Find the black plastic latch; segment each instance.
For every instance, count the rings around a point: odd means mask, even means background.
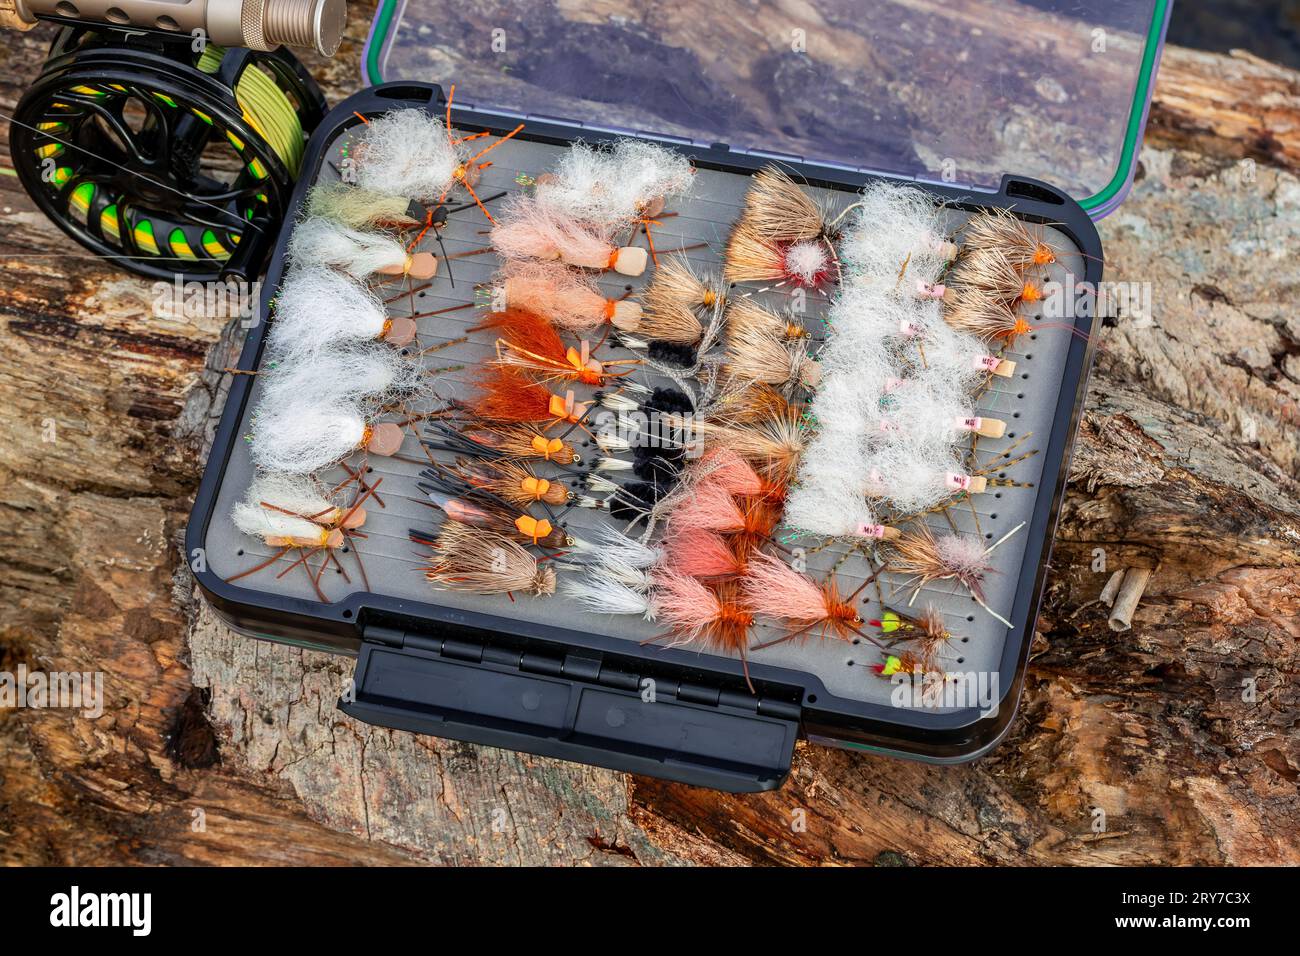
[[[674,681],[629,681],[626,674],[602,676],[596,660],[583,658],[579,667],[572,656],[552,667],[537,653],[512,655],[483,654],[473,659],[460,648],[445,654],[439,640],[397,640],[394,628],[368,628],[357,661],[352,692],[337,703],[342,712],[369,724],[516,750],[733,792],[749,792],[776,789],[788,774],[799,723],[797,707],[764,708],[757,699],[737,700],[730,694],[703,694],[697,686],[679,695]]]

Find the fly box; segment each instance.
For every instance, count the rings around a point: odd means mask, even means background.
[[[1117,29],[1098,86],[1114,92],[1128,86],[1119,138],[1069,161],[1073,196],[1037,178],[1005,173],[986,183],[995,158],[945,135],[930,150],[889,138],[901,121],[895,99],[849,98],[845,84],[903,59],[932,71],[921,40],[907,54],[847,19],[850,5],[820,2],[782,21],[764,4],[651,5],[639,13],[502,4],[502,34],[489,13],[380,6],[366,56],[374,86],[338,105],[313,136],[186,532],[208,602],[234,628],[253,636],[357,657],[354,685],[339,701],[345,713],[372,723],[740,792],[776,788],[788,771],[796,738],[937,762],[958,762],[984,754],[1006,733],[1016,708],[1086,379],[1094,293],[1103,271],[1097,232],[1089,215],[1122,195],[1164,26],[1161,3],[1146,9],[1143,30]],[[443,193],[404,209],[397,237],[408,258],[354,283],[384,310],[374,317],[386,375],[400,356],[400,383],[366,406],[341,458],[320,468],[281,450],[293,473],[309,472],[326,505],[276,506],[265,489],[267,446],[313,425],[320,408],[294,400],[341,383],[328,364],[361,352],[285,355],[290,312],[331,306],[329,276],[305,292],[292,287],[292,271],[319,267],[317,187],[355,190],[376,161],[374,124],[396,109],[443,124],[462,157]],[[509,237],[549,189],[562,192],[582,158],[600,163],[632,142],[690,160],[690,181],[614,237],[601,233],[608,255],[557,248],[534,254]],[[564,270],[600,308],[535,326],[502,317],[532,310],[504,256]],[[970,290],[1007,278],[976,267],[979,241],[1018,235],[1012,326],[988,333]],[[932,236],[881,272],[871,261],[899,232],[871,216],[898,213],[919,184],[933,221]],[[1047,103],[1039,132],[1063,136],[1082,115],[1052,105],[1078,90],[1058,68],[1019,80]],[[664,332],[662,285],[683,273],[699,283],[701,299]],[[956,455],[937,478],[910,457],[937,420]],[[949,379],[979,380],[954,415],[937,398]],[[945,376],[949,327],[980,344]],[[1055,23],[1062,44],[1088,26],[1043,9],[1024,14]],[[931,331],[899,324],[893,308],[948,317]],[[813,208],[819,231],[807,240],[777,239]],[[727,58],[737,30],[772,49]],[[879,335],[855,340],[849,296]],[[972,120],[998,108],[972,79]],[[777,324],[749,342],[739,330],[744,315]],[[780,213],[752,226],[764,187]],[[968,4],[1004,25],[1010,4]],[[852,455],[830,440],[847,415]],[[886,30],[901,5],[877,3]]]

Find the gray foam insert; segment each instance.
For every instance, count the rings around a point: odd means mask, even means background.
[[[415,483],[422,464],[372,457],[372,479],[381,477],[382,508],[370,503],[360,548],[372,590],[393,597],[640,641],[662,634],[663,627],[628,617],[589,614],[573,607],[564,597],[491,597],[431,588],[421,573],[420,549],[408,539],[408,528],[434,529],[435,511],[423,503]],[[1014,378],[996,378],[977,406],[981,414],[1007,420],[1006,438],[979,441],[978,461],[985,462],[1029,434],[1016,452],[1045,447],[1052,428],[1069,426],[1053,421],[1071,332],[1039,322],[1034,332],[1019,339]],[[709,245],[686,253],[696,271],[718,271],[728,230],[738,214],[749,180],[748,176],[700,169],[690,198],[673,203],[654,236],[660,253],[702,242]],[[810,673],[820,679],[829,693],[848,699],[888,705],[891,685],[869,669],[881,656],[870,643],[813,639],[753,651],[750,660]],[[942,612],[954,639],[949,670],[996,672],[1009,631],[954,584],[924,588],[911,607],[916,611],[930,603]],[[1037,494],[1051,494],[1055,475],[1043,476],[1038,454],[1006,470],[1004,475],[1033,487],[995,487],[948,511],[958,530],[982,535],[990,543],[1029,518]],[[261,541],[241,534],[229,519],[233,505],[246,493],[252,474],[246,441],[238,440],[232,452],[207,533],[206,550],[210,568],[223,579],[257,564],[273,553]],[[475,285],[489,281],[499,262],[494,253],[452,260],[453,289],[445,263],[430,287],[390,303],[391,315],[408,315],[475,302]],[[478,191],[482,195],[517,189],[516,176],[538,174],[554,166],[563,147],[512,139],[494,151]],[[468,341],[422,357],[442,395],[463,393],[470,368],[445,371],[455,365],[473,366],[492,355],[492,334],[479,332]],[[792,542],[805,549],[808,571],[819,578],[834,566],[842,589],[852,591],[871,571],[866,559],[845,545],[808,539]],[[988,605],[1006,616],[1010,610],[1029,535],[1024,528],[994,551],[997,571],[985,582]],[[237,582],[250,590],[318,601],[301,566],[280,577],[290,558]],[[446,251],[451,254],[486,248],[489,223],[477,208],[454,212],[442,234]],[[483,314],[479,307],[418,320],[420,348],[458,337]],[[332,567],[322,577],[321,586],[331,601],[363,588],[351,555],[340,555],[352,583]],[[885,574],[879,594],[874,586],[864,591],[863,618],[879,616],[881,598],[905,610],[910,593],[894,594],[898,581]],[[1063,251],[1050,279],[1083,272],[1079,252],[1065,235],[1048,229],[1049,238]],[[609,518],[602,512],[574,508],[560,519],[576,537]],[[648,276],[630,280],[610,274],[599,282],[610,297],[637,290],[649,280]],[[328,149],[321,177],[335,178],[345,132]],[[853,201],[851,192],[811,191],[835,210]],[[754,644],[782,636],[780,627],[760,623],[754,630]],[[815,330],[825,302],[809,295],[807,323]],[[256,382],[238,434],[248,435],[248,417],[261,395]],[[400,454],[415,460],[425,457],[415,439],[409,436]],[[576,432],[570,437],[586,458],[595,452]],[[407,287],[399,280],[382,287],[387,299]],[[942,514],[927,519],[936,530],[949,528]],[[346,477],[337,467],[321,476],[327,481]],[[780,293],[766,293],[770,305],[780,306]],[[954,228],[963,214],[953,210]],[[423,247],[438,250],[430,237]]]

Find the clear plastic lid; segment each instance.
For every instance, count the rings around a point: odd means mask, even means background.
[[[656,135],[764,155],[980,188],[995,188],[1005,172],[1040,179],[1064,189],[1097,217],[1119,205],[1131,180],[1172,0],[565,0],[380,0],[363,60],[368,82],[412,80],[455,85],[458,105],[596,129]]]

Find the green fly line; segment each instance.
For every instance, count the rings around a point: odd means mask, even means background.
[[[235,87],[235,97],[245,120],[265,141],[294,178],[298,175],[304,153],[304,135],[299,116],[289,98],[271,78],[255,66],[250,66],[244,70]],[[224,47],[208,43],[196,66],[203,73],[216,74],[227,51]]]

